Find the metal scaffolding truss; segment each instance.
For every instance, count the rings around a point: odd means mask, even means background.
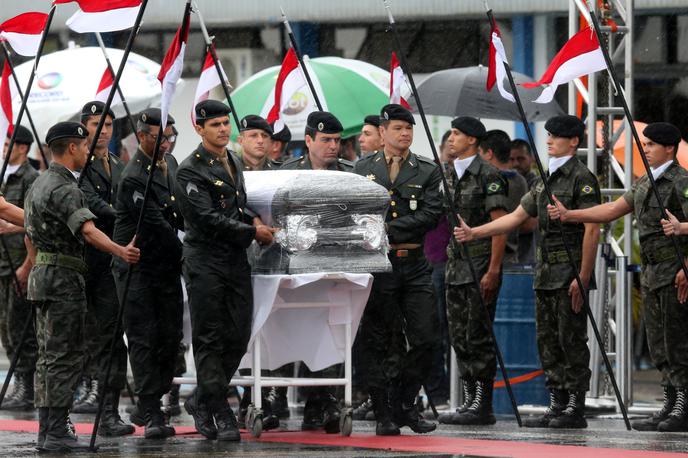
[[[592,292],[590,304],[607,346],[607,354],[615,367],[617,380],[622,398],[627,405],[632,404],[632,306],[631,299],[632,273],[628,271],[631,261],[633,234],[631,214],[605,227],[596,262],[597,290]],[[587,88],[583,81],[577,80],[569,85],[569,114],[576,114],[579,96],[588,107],[585,118],[588,134],[587,148],[579,150],[587,156],[587,166],[601,178],[603,201],[613,200],[631,187],[633,178],[633,164],[631,131],[622,107],[615,105],[615,89],[610,77],[604,72],[588,76]],[[633,64],[632,57],[634,0],[590,0],[602,22],[603,42],[607,45],[619,76],[623,75],[625,96],[632,110],[633,104]],[[611,405],[616,404],[601,362],[601,355],[597,346],[591,343],[591,357],[590,368],[592,372],[590,399],[594,402]],[[580,31],[581,18],[589,19],[588,6],[581,0],[569,0],[569,37]],[[613,146],[622,135],[626,137],[623,166],[614,158]],[[597,145],[597,131],[602,130],[603,145]]]

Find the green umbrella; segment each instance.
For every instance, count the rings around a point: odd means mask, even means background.
[[[389,72],[362,61],[333,57],[311,58],[307,65],[315,84],[319,86],[318,93],[325,110],[332,112],[341,122],[344,128],[342,136],[347,137],[360,132],[365,115],[378,113],[383,106],[389,102]],[[274,90],[280,66],[276,66],[264,70],[254,75],[235,89],[232,93],[233,102],[240,118],[249,114],[256,114],[266,117],[274,102]],[[306,117],[310,112],[317,109],[308,87],[304,86],[293,96],[283,114],[295,140],[303,140]],[[232,118],[232,139],[236,139],[238,131]]]

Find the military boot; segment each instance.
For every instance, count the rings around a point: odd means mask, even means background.
[[[272,413],[279,419],[286,419],[290,417],[290,413],[287,396],[287,387],[272,387],[267,397],[270,402]]]
[[[84,451],[89,450],[89,442],[81,441],[68,427],[68,420],[69,410],[66,408],[49,408],[47,423],[47,428],[45,440],[43,444],[42,450],[46,452],[60,452],[64,453]]]
[[[374,411],[373,405],[372,396],[369,396],[366,400],[353,410],[352,415],[352,419],[356,421],[361,421],[366,420],[367,416],[370,411]]]
[[[123,421],[119,414],[119,399],[120,395],[119,390],[111,390],[105,394],[103,413],[101,417],[98,431],[98,435],[108,437],[118,437],[133,434],[135,430],[134,426]]]
[[[15,376],[15,383],[12,395],[4,400],[1,408],[8,410],[32,410],[34,407],[34,396],[33,373],[17,373]]]
[[[74,404],[71,410],[74,413],[96,413],[98,409],[99,400],[100,396],[99,389],[99,381],[95,378],[90,381],[90,389],[87,395],[83,398],[81,402]]]
[[[85,400],[88,395],[91,386],[90,379],[83,375],[77,386],[74,396],[73,405],[79,404]]]
[[[323,427],[328,434],[340,433],[340,421],[341,415],[337,399],[331,393],[325,393],[322,400],[323,418]]]
[[[686,389],[677,389],[675,402],[673,408],[667,418],[659,423],[656,430],[663,432],[684,432],[688,431],[688,394]]]
[[[323,425],[323,413],[321,400],[319,396],[311,394],[305,402],[303,418],[301,428],[303,430],[315,430],[321,428]]]
[[[456,412],[449,412],[440,414],[438,418],[439,423],[444,424],[459,424],[458,419],[459,415],[466,412],[473,402],[475,396],[476,386],[474,379],[467,378],[463,380],[463,398],[464,400],[461,406],[457,407]]]
[[[550,389],[550,403],[548,407],[541,416],[531,416],[525,419],[524,418],[523,426],[528,427],[535,427],[544,428],[548,427],[551,420],[561,415],[566,406],[568,399],[568,391],[557,389]]]
[[[676,400],[676,390],[672,385],[663,386],[663,404],[662,409],[656,412],[648,418],[632,421],[632,428],[638,431],[657,431],[659,424],[668,418],[672,411]]]
[[[129,415],[129,419],[131,423],[137,426],[144,427],[146,422],[142,411],[138,405],[134,405]]]
[[[49,408],[45,407],[38,408],[39,422],[39,427],[37,439],[36,448],[39,452],[43,450],[44,443],[46,438],[48,428]]]
[[[173,384],[168,394],[168,402],[165,408],[166,413],[170,416],[178,416],[181,414],[180,399],[180,385],[177,384]]]
[[[458,425],[491,425],[496,423],[496,419],[493,413],[492,407],[492,403],[494,380],[477,380],[475,383],[475,393],[473,401],[466,411],[458,415],[456,419]]]
[[[175,433],[174,428],[166,424],[165,418],[160,408],[160,400],[155,396],[139,396],[139,411],[143,413],[145,421],[145,430],[144,437],[147,439],[160,439],[174,436]]]
[[[392,391],[391,395],[392,409],[392,421],[399,427],[408,426],[413,432],[421,434],[430,432],[435,430],[437,425],[433,422],[424,419],[416,404],[416,395],[419,389],[414,386],[401,386],[397,385]]]
[[[206,404],[198,402],[198,395],[196,390],[184,403],[184,407],[188,414],[193,417],[196,430],[205,437],[209,439],[216,439],[218,431],[212,416]]]
[[[213,415],[215,423],[217,426],[217,440],[222,441],[241,441],[237,420],[226,399],[222,399],[213,403]]]
[[[550,420],[549,427],[554,428],[587,428],[587,422],[584,415],[585,413],[585,391],[577,391],[575,392],[569,392],[569,398],[567,406],[560,415]]]
[[[381,436],[395,436],[400,434],[400,429],[392,420],[387,393],[385,389],[371,389],[369,400],[372,405],[372,409],[375,413],[376,423],[376,435]]]

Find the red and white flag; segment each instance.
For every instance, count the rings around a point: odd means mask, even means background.
[[[402,106],[410,110],[410,106],[407,102],[401,95],[401,90],[404,83],[406,83],[406,78],[402,69],[397,59],[395,52],[392,52],[390,71],[390,103],[402,105]]]
[[[111,91],[113,90],[114,84],[114,76],[108,67],[106,67],[101,79],[98,87],[96,93],[94,100],[100,101],[106,103]],[[122,102],[118,92],[116,91],[112,102],[112,106]]]
[[[219,76],[210,50],[208,50],[204,62],[194,98],[194,103],[191,112],[192,121],[195,125],[196,120],[194,107],[200,102],[208,99],[211,90],[222,84],[222,82]],[[224,80],[228,81],[227,77],[221,65],[219,65]]]
[[[158,78],[162,86],[161,103],[160,107],[161,111],[161,124],[163,128],[167,125],[167,120],[170,107],[177,85],[182,73],[184,57],[189,32],[191,5],[187,4],[182,22],[169,49],[168,50],[162,63]]]
[[[11,70],[6,60],[3,69],[0,90],[0,140],[4,143],[5,138],[12,133],[13,129],[12,96],[11,84],[10,82]]]
[[[296,54],[293,48],[290,48],[287,53],[283,61],[277,80],[274,92],[274,104],[268,114],[266,119],[270,124],[274,123],[274,129],[276,132],[280,131],[284,128],[285,124],[282,114],[284,110],[288,105],[294,94],[305,87],[307,83],[303,74],[299,66],[299,62]]]
[[[501,96],[505,99],[511,102],[515,103],[515,98],[504,86],[504,80],[507,76],[504,64],[508,63],[504,47],[501,38],[501,33],[496,23],[496,21],[492,20],[491,29],[491,38],[489,52],[489,61],[486,88],[488,92],[491,91],[496,83]]]
[[[74,2],[78,3],[80,9],[67,20],[66,25],[72,30],[79,33],[104,32],[110,32],[133,28],[143,0],[54,0],[52,4],[62,4]]]
[[[21,14],[4,22],[0,27],[0,38],[4,39],[9,43],[16,53],[25,56],[34,56],[37,54],[43,31],[47,23],[48,15],[43,13],[33,12]]]
[[[539,81],[532,83],[524,83],[523,86],[530,88],[543,85],[548,85],[534,102],[538,103],[547,103],[552,100],[558,86],[570,82],[577,78],[602,70],[606,69],[606,63],[595,32],[590,28],[586,28],[574,35],[569,40],[556,55]]]

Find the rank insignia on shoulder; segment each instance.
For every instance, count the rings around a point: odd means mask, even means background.
[[[224,184],[224,182],[220,180],[217,180],[213,183],[217,186],[223,186]]]
[[[370,174],[365,177],[369,179],[369,180],[374,181],[376,180],[376,176],[374,174]]]
[[[144,199],[143,195],[138,191],[134,191],[133,196],[133,201],[135,205],[136,203],[139,199],[142,200]]]
[[[198,191],[197,186],[193,183],[189,182],[186,187],[187,196],[188,194],[189,196],[191,192],[194,191],[198,193]]]
[[[585,194],[589,194],[594,191],[593,190],[592,186],[588,185],[585,185],[581,190],[582,193]]]
[[[409,208],[413,211],[417,210],[417,200],[413,199],[414,200],[410,200],[409,204]]]
[[[416,184],[407,184],[408,188],[409,187],[415,188],[422,189],[422,185]]]
[[[685,190],[684,188],[683,194],[684,198],[688,198],[688,188],[686,188]]]
[[[488,193],[495,193],[501,189],[501,184],[496,182],[495,182],[488,184],[487,189]]]

